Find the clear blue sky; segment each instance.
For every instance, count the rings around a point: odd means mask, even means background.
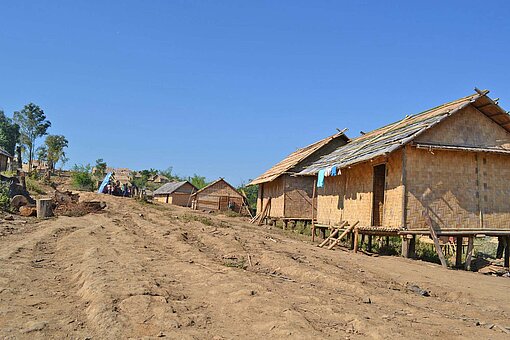
[[[492,97],[501,97],[501,106],[510,110],[510,2],[505,1],[220,1],[1,1],[0,8],[0,107],[9,115],[30,101],[42,106],[53,125],[49,133],[68,136],[70,163],[91,163],[102,157],[112,166],[136,169],[173,167],[178,175],[202,174],[211,180],[221,176],[235,184],[255,177],[294,150],[334,133],[336,128],[348,127],[351,137],[449,100],[472,93],[474,86],[491,89]]]

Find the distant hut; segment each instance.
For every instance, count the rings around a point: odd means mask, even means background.
[[[472,253],[473,239],[476,235],[497,236],[506,241],[506,267],[508,263],[510,235],[510,116],[493,100],[487,96],[488,91],[477,90],[475,94],[447,103],[416,115],[408,116],[401,120],[351,140],[347,144],[320,158],[301,171],[300,175],[316,175],[335,166],[339,169],[338,175],[325,177],[323,188],[318,188],[317,224],[333,226],[345,221],[351,224],[360,221],[356,233],[371,235],[403,235],[403,256],[411,256],[414,245],[415,235],[426,234],[437,240],[437,236],[457,236],[457,249],[461,250],[463,237],[468,238],[468,247]],[[458,265],[461,258],[457,253]]]
[[[2,148],[0,148],[0,171],[4,171],[8,170],[9,164],[12,160],[12,155],[8,154],[10,153],[8,152]]]
[[[170,179],[163,175],[157,174],[153,176],[151,176],[148,180],[149,182],[158,183],[158,184],[162,183],[166,183],[170,182]]]
[[[180,182],[170,182],[164,184],[153,192],[153,200],[159,202],[182,206],[186,206],[187,207],[191,205],[191,195],[199,190],[188,181],[182,181]]]
[[[312,199],[315,175],[307,176],[295,176],[308,164],[319,159],[319,157],[332,151],[341,146],[346,144],[349,139],[342,131],[303,148],[297,150],[252,181],[249,185],[258,185],[257,215],[259,215],[265,212],[264,218],[287,221],[291,220],[298,221],[312,221],[312,206],[314,206]]]
[[[192,194],[192,208],[196,210],[212,210],[225,211],[230,210],[242,214],[247,214],[249,213],[246,200],[246,197],[239,192],[222,178],[221,178]]]

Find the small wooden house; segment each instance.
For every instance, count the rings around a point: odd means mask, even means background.
[[[376,235],[402,235],[406,251],[418,233],[436,236],[456,236],[459,243],[464,236],[470,240],[471,250],[473,237],[477,235],[498,236],[506,239],[507,251],[506,263],[508,267],[508,246],[510,239],[510,116],[493,100],[487,96],[488,91],[477,90],[475,94],[444,104],[419,114],[410,116],[354,139],[314,162],[301,171],[299,175],[314,176],[335,166],[339,169],[337,176],[324,177],[324,186],[317,191],[317,223],[324,225],[338,225],[345,220],[351,224],[359,220],[359,232]]]
[[[12,160],[12,155],[8,154],[10,153],[8,152],[2,148],[0,148],[0,171],[4,171],[8,170],[9,164]]]
[[[280,162],[252,181],[249,185],[258,185],[257,214],[261,214],[265,211],[265,218],[282,220],[285,222],[289,220],[312,221],[312,200],[315,176],[295,176],[308,164],[316,160],[321,156],[330,152],[341,146],[346,144],[349,139],[343,132],[339,132],[322,140],[295,151]]]
[[[231,210],[241,214],[249,214],[246,202],[246,198],[231,185],[222,178],[221,178],[192,194],[192,208],[196,210],[211,210],[224,211]]]
[[[188,207],[191,206],[191,195],[199,190],[188,181],[183,181],[181,182],[170,182],[164,184],[153,192],[153,200],[159,202],[182,206]]]

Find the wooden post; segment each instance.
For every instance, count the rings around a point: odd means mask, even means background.
[[[416,256],[416,235],[412,235],[412,238],[410,239],[409,248],[409,257],[411,258],[415,258]]]
[[[354,253],[357,253],[358,247],[358,241],[359,235],[358,228],[355,228],[354,231],[354,245],[353,250],[354,248]]]
[[[510,236],[506,236],[506,243],[504,255],[504,266],[508,268],[510,267]]]
[[[314,212],[314,200],[316,189],[316,179],[314,179],[313,186],[311,204],[312,208],[311,210],[311,214],[312,232],[312,242],[314,242],[315,237],[315,233],[316,227],[315,229]]]
[[[461,236],[457,236],[456,239],[456,260],[455,265],[457,268],[461,267],[462,263],[462,251],[463,237]]]
[[[472,236],[468,237],[468,245],[466,257],[465,268],[466,270],[470,270],[471,263],[473,250],[474,246],[474,238],[475,237]]]
[[[368,238],[367,251],[370,252],[372,251],[372,235],[368,235]]]
[[[53,211],[52,207],[53,203],[53,200],[49,198],[46,198],[42,199],[37,199],[36,203],[37,215],[38,218],[45,218],[53,216]]]
[[[401,252],[402,257],[407,258],[409,257],[409,240],[405,234],[402,239],[402,248]]]
[[[355,237],[353,232],[352,232],[348,235],[350,235],[350,249],[353,250],[354,250],[354,247]]]

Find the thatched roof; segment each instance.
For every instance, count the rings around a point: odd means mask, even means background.
[[[333,166],[340,168],[367,161],[376,157],[386,155],[400,148],[413,140],[423,133],[461,109],[471,105],[508,131],[510,132],[510,117],[497,103],[487,96],[488,91],[483,91],[477,90],[475,94],[450,102],[444,104],[416,115],[407,116],[401,120],[370,132],[351,140],[344,146],[340,147],[309,165],[298,174],[303,175],[309,175],[317,173],[320,169],[324,169]]]
[[[181,182],[170,182],[163,185],[154,191],[154,195],[166,195],[171,194],[175,192],[180,188],[184,186],[187,183],[191,185],[194,189],[196,192],[197,188],[187,181],[183,181]]]
[[[9,158],[12,158],[12,156],[9,152],[4,149],[0,147],[0,154],[1,154]]]
[[[341,138],[346,142],[349,140],[343,131],[342,131],[305,147],[297,150],[275,165],[258,177],[248,184],[253,185],[272,181],[281,175],[292,170],[294,168],[299,164],[314,154],[334,140]]]

